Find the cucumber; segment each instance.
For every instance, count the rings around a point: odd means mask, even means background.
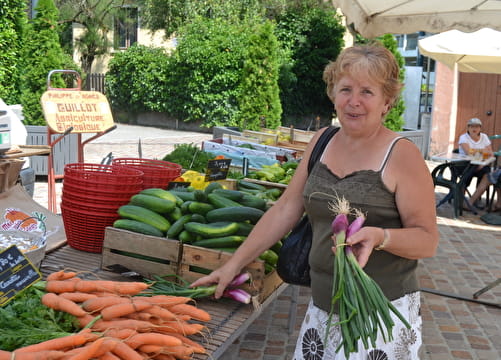
[[[189,244],[193,241],[195,240],[195,236],[186,230],[182,230],[180,234],[178,236],[180,242]]]
[[[208,202],[214,206],[216,208],[235,207],[240,206],[240,204],[223,196],[218,195],[213,192],[208,195]]]
[[[166,214],[164,214],[171,223],[172,223],[178,220],[183,214],[180,208],[181,207],[176,206],[172,211]]]
[[[194,201],[193,201],[189,204],[188,208],[189,212],[193,214],[200,214],[205,216],[208,212],[214,209],[214,208],[215,207],[210,204],[202,202]]]
[[[185,230],[186,230],[193,234],[200,235],[203,239],[211,238],[215,238],[227,236],[232,235],[237,232],[239,228],[238,223],[234,222],[222,222],[208,223],[206,224],[202,223],[198,223],[190,221],[184,225]]]
[[[168,200],[154,196],[142,194],[137,194],[132,196],[130,200],[130,204],[143,207],[153,211],[160,214],[168,213],[172,211],[177,206],[175,201]]]
[[[256,208],[243,206],[238,206],[234,207],[228,207],[215,209],[210,211],[206,214],[206,218],[209,223],[213,222],[224,221],[241,222],[248,221],[254,224],[264,215],[264,211]]]
[[[228,236],[198,240],[192,243],[192,245],[197,246],[208,248],[218,248],[227,247],[231,248],[234,247],[238,247],[246,238],[245,236],[232,235]]]
[[[139,221],[153,226],[164,233],[170,228],[171,224],[166,218],[159,214],[146,208],[134,205],[126,204],[128,205],[123,205],[118,208],[117,213],[123,218]]]
[[[215,181],[214,182],[210,182],[205,188],[204,191],[207,195],[213,191],[217,189],[223,189],[222,185],[219,182]]]
[[[202,202],[207,202],[207,194],[202,190],[198,190],[198,189],[193,192],[194,194],[195,201]]]
[[[162,237],[164,233],[153,226],[139,221],[128,219],[118,219],[113,223],[113,227],[130,231],[147,235]]]
[[[172,193],[170,191],[159,188],[149,188],[141,191],[140,194],[148,195],[153,196],[159,197],[159,198],[172,201],[177,203],[177,202],[179,198],[177,197]]]
[[[282,246],[283,245],[282,240],[279,240],[278,242],[273,245],[270,249],[276,253],[278,254]]]
[[[240,222],[238,223],[239,227],[239,230],[234,234],[236,235],[240,235],[245,236],[249,235],[252,230],[254,226],[253,224],[246,222]]]
[[[216,189],[211,193],[222,196],[226,198],[237,202],[242,198],[243,194],[242,192],[237,190],[221,189]]]
[[[207,221],[205,217],[203,215],[199,214],[191,214],[191,221],[194,222],[203,223],[207,223]]]
[[[192,215],[190,214],[185,214],[187,215],[182,215],[178,220],[173,223],[167,232],[167,237],[171,239],[176,239],[180,233],[184,230],[184,226],[187,222],[191,221]]]
[[[182,214],[185,214],[190,213],[189,209],[189,205],[195,200],[190,200],[183,202],[183,203],[180,207]]]
[[[238,180],[237,183],[237,187],[239,190],[239,186],[240,187],[248,189],[257,190],[264,192],[267,188],[264,186],[259,184],[244,180]]]
[[[171,193],[180,198],[184,201],[195,201],[195,197],[194,192],[188,191],[173,190],[169,190]]]
[[[268,249],[259,256],[259,258],[263,260],[268,264],[272,266],[276,266],[278,259],[278,255],[273,251],[274,250]]]
[[[239,202],[240,204],[244,206],[251,207],[262,210],[266,210],[266,200],[250,194],[244,194]]]

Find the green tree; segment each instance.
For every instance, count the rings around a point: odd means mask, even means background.
[[[25,70],[21,78],[21,94],[20,101],[23,106],[23,113],[26,125],[45,125],[45,122],[42,109],[40,102],[40,98],[47,89],[47,77],[50,71],[56,69],[77,69],[71,58],[64,53],[61,48],[57,31],[58,11],[54,4],[53,0],[39,0],[36,10],[37,14],[33,21],[28,25],[25,40],[25,45],[23,49],[21,64]],[[57,75],[52,78],[51,86],[55,88],[65,88],[66,84],[62,76]]]
[[[18,65],[21,57],[21,52],[23,35],[27,21],[26,8],[26,2],[23,0],[0,0],[0,96],[7,104],[14,104],[19,102],[20,86],[20,72],[22,68]]]

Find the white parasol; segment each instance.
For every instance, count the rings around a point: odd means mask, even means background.
[[[346,17],[348,26],[352,28],[363,36],[369,38],[377,37],[386,33],[403,34],[425,31],[433,33],[438,33],[454,29],[470,32],[486,27],[501,30],[501,1],[497,0],[332,0],[335,7],[339,8]]]
[[[465,33],[457,30],[451,30],[435,35],[427,37],[418,41],[419,50],[422,54],[442,63],[453,69],[457,63],[457,69],[461,72],[501,73],[501,32],[487,28],[484,28],[477,31],[469,33]]]

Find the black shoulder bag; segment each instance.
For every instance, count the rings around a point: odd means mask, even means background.
[[[279,252],[278,260],[276,268],[278,274],[284,282],[295,285],[310,286],[310,268],[308,259],[312,241],[312,228],[306,213],[294,227],[288,236],[284,239],[283,244]],[[322,133],[312,151],[308,164],[308,176],[314,165],[320,158],[327,144],[332,137],[340,128],[331,126]]]

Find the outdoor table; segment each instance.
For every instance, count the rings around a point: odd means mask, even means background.
[[[487,166],[495,161],[496,159],[494,156],[484,159],[481,157],[459,154],[460,153],[443,153],[431,156],[431,160],[443,163],[452,163],[459,162],[463,163],[467,161],[467,165],[461,173],[459,181],[464,177],[471,176],[477,166]],[[453,195],[450,191],[437,205],[437,207],[450,200]],[[476,214],[476,211],[467,199],[461,199],[466,200],[466,204],[473,213]]]
[[[267,306],[271,303],[287,288],[288,284],[283,283],[259,305],[245,304],[228,299],[211,300],[207,299],[197,299],[197,306],[209,312],[212,318],[210,322],[205,324],[208,328],[202,334],[190,337],[201,344],[207,349],[207,354],[194,354],[193,359],[200,360],[218,359],[228,348],[261,314]],[[128,278],[121,274],[101,269],[101,254],[86,252],[74,249],[67,245],[52,247],[46,254],[40,269],[44,279],[50,273],[64,269],[70,271],[78,271],[82,279],[93,279],[97,278],[105,280],[122,281],[138,281],[137,278]]]

